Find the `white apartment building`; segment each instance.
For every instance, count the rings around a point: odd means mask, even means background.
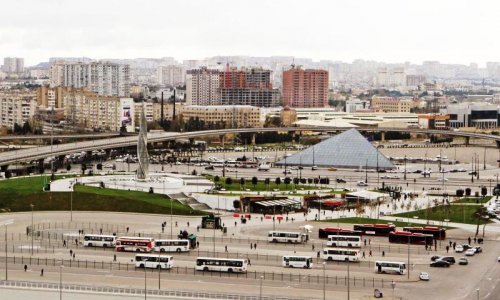
[[[104,96],[109,96],[128,97],[130,93],[130,70],[129,65],[119,64],[107,62],[92,62],[88,63],[59,61],[52,64],[50,71],[50,83],[51,87],[60,86],[79,88],[86,87],[91,91]]]
[[[220,84],[220,72],[215,69],[209,69],[205,67],[200,67],[202,68],[187,71],[186,80],[186,105],[217,105],[221,103],[221,96],[219,90]]]
[[[346,107],[345,111],[348,113],[353,113],[357,111],[367,110],[370,108],[370,104],[369,101],[363,100],[363,101],[357,98],[353,99],[346,100]]]
[[[186,81],[186,75],[184,67],[177,65],[169,65],[167,66],[159,66],[157,70],[157,80],[160,85],[174,86],[184,85]]]
[[[35,114],[37,106],[37,96],[36,92],[28,91],[0,91],[0,127],[6,127],[13,130],[15,124],[22,126],[26,122],[30,120]]]
[[[10,57],[5,57],[4,59],[3,70],[4,72],[9,74],[13,73],[17,73],[18,74],[24,72],[24,58]]]

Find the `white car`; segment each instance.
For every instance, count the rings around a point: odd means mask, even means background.
[[[455,250],[455,252],[460,253],[464,251],[464,249],[462,245],[456,245]]]
[[[369,185],[365,182],[363,181],[358,181],[357,186],[367,186]]]
[[[443,180],[443,178],[438,178],[437,180],[438,182],[442,182]],[[446,178],[444,178],[444,181],[446,182],[449,180]]]
[[[428,273],[426,272],[421,272],[419,275],[419,279],[423,281],[429,281],[430,278]]]
[[[474,256],[475,254],[475,249],[471,249],[473,248],[466,250],[465,255],[468,256]]]

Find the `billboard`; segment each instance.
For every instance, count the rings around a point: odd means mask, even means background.
[[[134,102],[132,98],[121,98],[120,101],[121,104],[120,115],[121,126],[125,126],[127,132],[134,132],[135,130],[134,118],[135,114],[134,113]]]

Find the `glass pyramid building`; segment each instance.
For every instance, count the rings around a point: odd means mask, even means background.
[[[369,169],[374,169],[378,167],[380,169],[394,169],[395,167],[388,158],[382,154],[364,137],[355,129],[350,129],[293,155],[277,162],[276,165],[294,165],[326,167],[351,168],[357,169],[360,168],[364,169],[367,165]]]

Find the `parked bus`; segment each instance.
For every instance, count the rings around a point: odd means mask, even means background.
[[[428,245],[432,245],[433,243],[433,239],[434,239],[432,235],[428,234],[413,233],[405,231],[397,231],[389,234],[389,242],[392,243],[411,244]]]
[[[293,243],[300,243],[304,242],[305,238],[305,234],[298,232],[293,232],[273,231],[269,231],[268,236],[268,241],[271,242],[278,243],[276,242]]]
[[[122,251],[143,252],[152,252],[153,248],[154,239],[145,237],[120,237],[116,240],[116,244],[115,251]]]
[[[375,264],[375,272],[380,273],[386,273],[403,275],[406,274],[406,264],[402,262],[394,262],[380,261],[376,261]]]
[[[115,247],[116,241],[116,236],[110,235],[101,235],[91,234],[87,234],[85,235],[84,236],[84,240],[83,245],[86,247]]]
[[[361,246],[361,237],[359,236],[353,236],[333,235],[329,235],[328,237],[327,246],[330,247],[355,247],[360,248]]]
[[[174,265],[172,256],[168,256],[153,254],[137,254],[135,257],[135,267],[138,268],[149,268],[160,269],[158,268],[165,269],[171,269]]]
[[[422,227],[403,227],[403,231],[406,231],[414,233],[429,234],[433,235],[434,239],[440,240],[444,240],[446,237],[446,229],[440,227],[432,226],[426,226]]]
[[[155,240],[154,245],[154,251],[161,252],[186,252],[190,251],[190,241],[188,240]]]
[[[248,260],[244,259],[218,258],[198,257],[196,261],[196,265],[195,269],[199,271],[209,271],[230,272],[228,273],[237,272],[242,273],[247,271],[248,264]]]
[[[360,250],[358,249],[342,248],[324,248],[323,251],[323,258],[324,260],[333,261],[331,260],[340,261],[344,261],[359,262],[360,258]]]
[[[330,227],[326,228],[320,228],[319,231],[319,238],[326,239],[331,235],[340,235],[357,236],[361,236],[363,232],[359,231],[351,230],[339,228],[333,228]]]
[[[283,261],[282,263],[283,267],[298,268],[312,268],[313,266],[313,262],[312,257],[306,256],[283,256]]]
[[[395,231],[396,230],[396,226],[392,224],[355,224],[353,227],[354,230],[362,231],[364,236],[365,235],[386,236],[390,233]]]

